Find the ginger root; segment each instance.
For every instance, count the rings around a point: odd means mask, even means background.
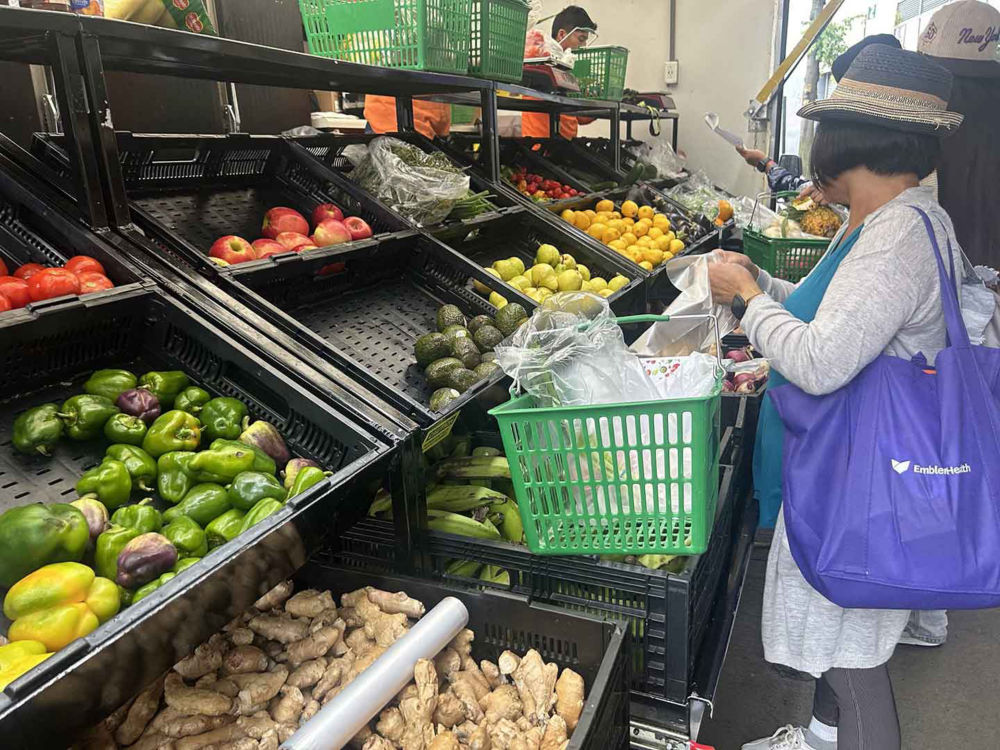
[[[327,663],[324,658],[320,657],[302,663],[290,675],[287,682],[288,685],[300,688],[309,688],[319,682],[326,670]]]
[[[273,588],[253,604],[254,608],[261,611],[267,611],[279,607],[286,602],[291,595],[293,590],[293,585],[290,580],[286,580]]]
[[[290,617],[274,615],[258,615],[250,621],[249,626],[254,632],[270,640],[285,644],[289,644],[304,639],[308,634],[308,622],[304,620],[294,619]]]
[[[512,685],[502,685],[492,692],[480,699],[480,705],[485,711],[485,717],[488,725],[493,725],[503,719],[515,721],[522,716],[523,706],[517,689]]]
[[[229,677],[239,688],[234,709],[238,715],[248,715],[255,712],[256,707],[266,703],[276,696],[288,677],[288,670],[283,666],[278,666],[275,670],[267,672],[236,674]]]
[[[555,684],[556,700],[555,711],[565,721],[568,731],[572,732],[575,728],[582,712],[584,701],[584,680],[579,674],[567,667],[562,672]]]
[[[161,734],[171,738],[181,738],[204,733],[220,727],[232,722],[232,717],[226,716],[186,715],[167,705],[152,721],[149,725],[148,732]]]
[[[287,649],[289,665],[294,668],[307,661],[325,656],[342,637],[346,626],[342,620],[337,620],[334,624],[323,627],[302,640],[290,644]]]
[[[204,733],[179,739],[175,744],[176,750],[196,750],[238,741],[247,737],[237,723],[231,723]]]
[[[446,646],[435,658],[435,668],[440,676],[447,678],[452,674],[461,670],[462,657],[453,649]]]
[[[406,723],[399,709],[395,707],[391,707],[381,711],[375,730],[378,734],[396,744],[398,744],[402,738],[406,725]]]
[[[164,684],[164,679],[157,679],[140,693],[132,704],[127,713],[124,720],[114,733],[114,740],[122,745],[129,745],[138,740],[156,713],[163,692]]]
[[[498,667],[501,675],[507,676],[511,676],[520,664],[521,658],[516,654],[506,649],[500,656],[498,660]]]
[[[221,663],[223,674],[229,675],[239,673],[261,672],[267,669],[268,661],[267,655],[257,647],[250,645],[245,645],[236,648],[226,653]]]
[[[520,731],[514,723],[508,719],[502,719],[489,729],[489,737],[492,750],[508,750],[515,739],[520,735]]]
[[[320,592],[313,589],[306,589],[295,594],[285,602],[284,611],[296,617],[314,618],[321,614],[324,610],[337,608],[329,591]]]
[[[554,702],[555,697],[554,693],[555,683],[558,676],[558,667],[555,663],[545,664],[537,650],[531,649],[524,656],[512,675],[523,705],[524,714],[537,723],[541,723],[545,721]]]
[[[559,715],[555,715],[547,722],[540,746],[540,750],[561,750],[561,746],[567,739],[567,726],[565,722]]]
[[[403,614],[412,619],[418,619],[424,615],[426,610],[422,602],[411,598],[404,592],[392,593],[370,587],[366,587],[367,598],[384,612],[388,614]]]
[[[447,692],[438,696],[437,705],[434,713],[432,719],[435,724],[441,725],[448,729],[452,728],[456,725],[462,723],[466,718],[466,710],[464,704],[451,692]]]
[[[494,690],[504,682],[502,677],[496,664],[487,660],[480,661],[480,670],[488,683],[490,690]]]
[[[174,666],[174,670],[184,678],[189,680],[193,680],[205,675],[216,671],[222,663],[225,641],[221,635],[215,634],[207,642],[198,646],[193,653],[183,659]]]
[[[403,699],[399,708],[406,725],[400,743],[404,750],[423,750],[429,746],[434,738],[434,728],[431,720],[436,707],[438,688],[438,678],[432,661],[427,659],[419,659],[414,668],[414,679],[417,689],[417,697]]]
[[[271,716],[276,723],[293,723],[297,724],[306,701],[300,690],[296,687],[285,685],[280,688],[280,696],[273,699],[270,711]]]
[[[232,699],[214,690],[190,687],[185,684],[181,676],[175,672],[170,672],[164,682],[164,699],[167,705],[184,714],[190,715],[195,714],[213,716],[228,714],[233,704]]]
[[[363,746],[362,750],[395,750],[395,746],[393,743],[377,734],[371,734],[366,740]]]
[[[435,736],[428,746],[428,750],[460,750],[460,744],[455,735],[451,732],[446,730]]]

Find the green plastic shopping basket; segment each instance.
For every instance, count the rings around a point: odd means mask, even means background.
[[[599,46],[574,50],[576,61],[573,72],[580,87],[580,93],[573,92],[568,95],[574,97],[616,101],[620,101],[623,97],[629,52],[626,48],[618,46]]]
[[[469,64],[469,74],[480,78],[513,83],[520,82],[523,75],[523,63],[525,39],[528,23],[529,5],[523,0],[472,0],[472,13]]]
[[[743,229],[743,245],[745,254],[758,266],[777,278],[797,282],[806,276],[824,255],[830,244],[830,239],[788,238],[771,238],[749,225]],[[776,192],[773,197],[781,199],[796,196],[795,192]],[[771,197],[771,193],[763,193],[757,197],[754,210],[761,199]]]
[[[529,550],[540,555],[603,554],[698,554],[705,551],[714,521],[718,487],[721,387],[721,367],[715,388],[709,397],[565,407],[537,407],[533,396],[511,394],[512,400],[489,411],[497,419]],[[640,315],[618,318],[618,324],[668,321],[669,315]]]
[[[362,64],[393,68],[464,74],[468,71],[472,0],[298,0],[310,53],[320,56]]]

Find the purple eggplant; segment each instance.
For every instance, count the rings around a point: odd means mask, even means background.
[[[285,489],[290,489],[294,483],[296,476],[301,469],[308,467],[322,468],[315,462],[309,459],[301,458],[296,458],[287,462],[284,469],[284,480],[283,482]]]
[[[260,449],[273,459],[279,467],[289,462],[290,453],[282,436],[274,426],[266,422],[259,420],[249,424],[249,419],[244,419],[243,430],[239,437],[239,441],[246,445]]]
[[[109,514],[107,508],[98,499],[96,495],[88,494],[70,503],[82,512],[87,522],[91,544],[95,543],[98,536],[109,527]]]
[[[144,533],[128,542],[118,555],[117,562],[117,583],[126,589],[134,589],[154,580],[164,573],[170,571],[176,563],[178,558],[177,548],[164,536],[157,533]]]
[[[140,418],[147,424],[152,423],[161,413],[161,407],[158,398],[151,392],[144,388],[135,388],[122,392],[116,401],[116,405],[126,414]]]

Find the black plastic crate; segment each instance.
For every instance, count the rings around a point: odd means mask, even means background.
[[[751,394],[741,394],[730,392],[722,392],[722,417],[724,421],[740,419],[743,425],[743,434],[744,460],[742,476],[747,487],[752,483],[752,466],[759,415],[765,392],[763,389]],[[749,339],[743,334],[732,333],[722,338],[723,349],[726,350],[750,346]]]
[[[502,372],[479,383],[438,413],[430,410],[428,403],[432,391],[415,361],[413,344],[420,335],[435,330],[436,311],[442,304],[456,304],[467,316],[496,314],[495,308],[471,287],[473,278],[497,291],[510,301],[520,303],[530,315],[536,303],[432,238],[413,233],[367,247],[348,248],[332,255],[318,252],[293,256],[290,262],[244,264],[225,270],[228,290],[311,349],[331,361],[420,425],[435,428],[426,437],[428,447],[438,435],[445,437],[461,409],[475,399],[490,407],[506,399],[506,390],[500,386]]]
[[[610,160],[578,148],[572,142],[562,138],[521,138],[518,144],[522,152],[529,152],[542,162],[547,164],[585,185],[590,193],[625,185],[622,183],[627,177],[627,172],[619,172],[614,169]]]
[[[710,623],[713,605],[726,578],[735,545],[736,521],[741,516],[745,495],[739,490],[739,466],[742,460],[741,444],[734,430],[728,429],[723,438],[716,520],[706,553],[688,558],[679,573],[602,560],[592,556],[534,556],[523,546],[424,531],[417,536],[418,573],[434,579],[445,579],[479,588],[509,588],[444,572],[452,560],[470,560],[507,569],[511,582],[510,590],[538,601],[626,623],[631,637],[632,691],[654,700],[684,704],[689,695],[695,659]],[[392,523],[368,517],[341,537],[338,563],[355,568],[383,571],[392,565],[394,534]]]
[[[594,618],[531,602],[524,598],[488,591],[475,591],[414,578],[379,575],[314,560],[295,576],[298,586],[332,591],[335,596],[366,586],[392,591],[403,591],[424,603],[428,610],[448,595],[459,598],[469,612],[468,627],[476,633],[472,648],[474,658],[496,660],[503,651],[509,649],[521,655],[534,647],[545,660],[576,670],[584,679],[586,697],[582,714],[567,747],[576,750],[618,750],[628,747],[629,715],[627,636],[619,626]]]
[[[77,497],[73,486],[83,470],[100,462],[107,444],[103,439],[79,444],[64,439],[51,458],[16,455],[10,444],[11,421],[22,410],[81,392],[83,382],[95,368],[122,367],[140,373],[153,369],[180,369],[213,394],[237,397],[248,405],[252,417],[269,421],[281,431],[294,455],[310,457],[334,473],[328,480],[288,502],[281,511],[221,548],[140,603],[126,609],[83,639],[79,639],[0,692],[0,730],[8,747],[66,746],[73,734],[100,720],[246,607],[263,591],[301,566],[325,534],[353,524],[364,513],[372,493],[381,483],[398,451],[378,441],[371,430],[344,417],[334,398],[318,396],[292,373],[252,350],[195,312],[156,289],[117,289],[112,296],[73,298],[28,311],[13,325],[0,319],[0,364],[5,386],[0,413],[0,510],[32,502],[66,502]]]
[[[509,213],[470,224],[438,230],[434,234],[438,239],[476,264],[487,267],[497,260],[518,256],[528,268],[532,265],[538,247],[543,244],[554,245],[560,252],[572,255],[577,262],[587,267],[593,277],[601,277],[608,280],[619,273],[631,282],[607,298],[615,313],[620,316],[645,313],[645,277],[640,269],[608,248],[599,250],[588,243],[581,242],[570,232],[534,212],[524,209],[517,209]]]

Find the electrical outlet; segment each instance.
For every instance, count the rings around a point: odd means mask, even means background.
[[[676,61],[665,62],[664,73],[664,82],[668,85],[675,85],[678,83],[679,69],[679,63]]]

